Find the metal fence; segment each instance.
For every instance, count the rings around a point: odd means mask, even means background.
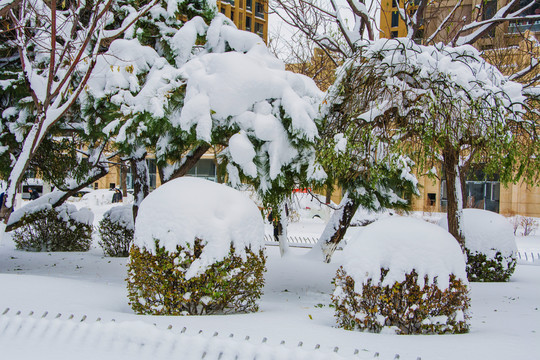
[[[288,236],[287,238],[289,246],[292,247],[307,248],[311,248],[317,243],[318,239],[314,237],[300,236]],[[264,239],[267,246],[277,246],[280,244],[275,240],[274,235],[266,234]]]
[[[528,251],[529,252],[518,252],[517,254],[517,258],[520,263],[531,263],[540,262],[540,253]]]
[[[287,236],[289,247],[307,248],[311,248],[317,243],[318,239],[314,237],[304,236]],[[517,258],[518,262],[523,264],[540,262],[540,252],[526,251],[521,251],[517,253]],[[265,234],[265,244],[268,246],[277,246],[280,244],[275,239],[273,235]],[[336,250],[342,250],[341,244]]]

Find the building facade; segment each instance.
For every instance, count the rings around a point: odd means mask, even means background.
[[[258,35],[267,43],[268,35],[268,0],[217,0],[217,7],[219,11],[234,22],[238,29],[252,32]]]

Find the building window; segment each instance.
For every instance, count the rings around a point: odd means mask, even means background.
[[[397,27],[399,24],[399,17],[400,19],[399,12],[397,11],[393,11],[391,17],[391,27]]]
[[[258,22],[255,22],[255,27],[254,32],[261,37],[263,37],[263,24]]]
[[[122,178],[122,172],[125,171],[126,173],[126,188],[129,189],[133,189],[133,175],[131,171],[131,166],[122,166],[121,169],[121,175],[120,175]]]
[[[157,170],[156,165],[156,160],[154,159],[146,159],[149,173],[149,177],[150,183],[149,181],[149,186],[151,189],[155,189],[156,187],[156,174]]]
[[[500,208],[500,182],[497,180],[467,180],[465,192],[463,196],[466,201],[465,208],[474,208],[487,210],[495,212],[499,212]],[[445,210],[447,206],[447,187],[446,180],[441,181],[441,207]]]
[[[392,7],[394,8],[398,8],[399,6],[399,1],[397,0],[392,0]]]
[[[246,29],[247,31],[251,31],[251,19],[250,17],[246,17]]]
[[[250,11],[252,10],[252,0],[246,0],[246,9]]]
[[[484,10],[482,16],[482,20],[486,20],[490,19],[494,16],[497,11],[497,1],[495,0],[489,0],[486,2],[484,2]],[[493,29],[489,31],[485,37],[494,37],[495,35],[495,28],[493,28]]]
[[[255,16],[260,18],[264,18],[264,8],[263,4],[259,2],[255,2]]]
[[[524,33],[528,30],[534,33],[536,32],[540,32],[540,19],[533,19],[531,20],[523,20],[511,23],[508,28],[510,33]],[[540,15],[540,3],[537,2],[527,10],[520,14],[520,17],[525,16],[536,15]],[[520,0],[519,4],[516,8],[516,10],[520,9],[530,4],[530,0]]]
[[[428,197],[427,202],[428,206],[435,206],[436,202],[436,194],[434,193],[428,193],[427,196]]]
[[[224,6],[222,6],[220,10],[221,13],[225,15],[226,14],[226,10]]]
[[[398,31],[392,31],[391,34],[391,38],[393,39],[398,37]]]
[[[196,164],[196,165],[189,170],[188,175],[191,176],[203,178],[213,181],[217,181],[216,168],[215,163],[213,159],[200,159]]]

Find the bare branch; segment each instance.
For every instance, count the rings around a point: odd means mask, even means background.
[[[427,45],[433,42],[434,40],[442,30],[446,27],[449,22],[453,17],[457,10],[462,6],[463,0],[459,0],[454,7],[441,23],[435,31],[425,42],[426,46]]]

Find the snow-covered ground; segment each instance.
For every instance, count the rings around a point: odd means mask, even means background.
[[[381,359],[394,359],[397,353],[401,359],[465,359],[516,360],[537,359],[540,352],[540,268],[540,262],[530,263],[521,262],[509,283],[471,283],[471,332],[463,335],[412,336],[353,332],[334,328],[333,308],[329,307],[333,276],[343,257],[342,252],[336,252],[332,264],[315,262],[303,256],[309,249],[292,248],[288,257],[280,258],[278,247],[267,247],[268,255],[265,292],[260,301],[260,311],[252,314],[217,316],[160,317],[135,315],[129,307],[124,279],[127,275],[125,259],[105,257],[96,244],[88,253],[33,253],[17,251],[7,235],[0,244],[0,344],[2,359],[96,359],[121,359],[160,358],[195,359],[208,351],[206,358],[217,358],[222,351],[222,358],[236,358],[313,359],[350,358],[371,359],[378,353]],[[289,227],[289,235],[319,236],[325,222],[316,218],[293,223]],[[519,251],[536,251],[540,249],[540,236],[517,237]],[[95,225],[111,205],[83,203],[77,206],[90,205],[95,214]]]

